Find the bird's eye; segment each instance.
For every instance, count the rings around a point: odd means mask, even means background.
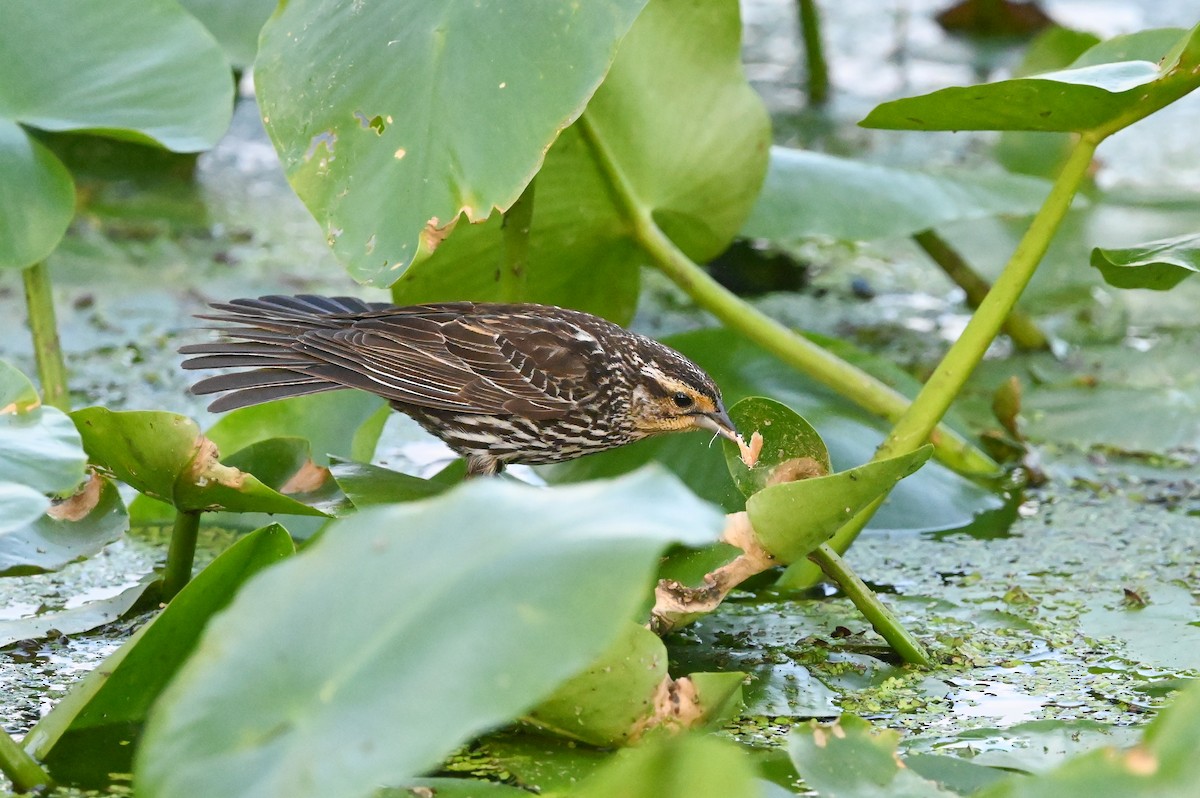
[[[687,394],[682,392],[676,392],[671,398],[674,404],[681,409],[690,407],[693,403],[693,398]]]

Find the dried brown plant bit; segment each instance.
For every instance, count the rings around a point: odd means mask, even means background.
[[[763,438],[759,432],[755,431],[752,435],[748,444],[745,441],[739,434],[737,441],[740,451],[740,457],[742,461],[747,468],[753,468],[756,464],[763,448]]]

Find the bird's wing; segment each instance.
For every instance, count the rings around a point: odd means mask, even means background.
[[[484,314],[438,313],[432,306],[428,312],[380,313],[366,314],[344,329],[316,329],[303,332],[292,346],[317,362],[303,370],[307,373],[383,396],[391,401],[434,409],[480,414],[515,414],[535,418],[556,418],[595,395],[598,388],[591,364],[604,356],[604,347],[596,337],[568,321],[536,313],[506,313]]]

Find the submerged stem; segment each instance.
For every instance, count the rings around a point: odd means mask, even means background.
[[[826,544],[822,545],[809,555],[810,559],[838,584],[859,610],[871,623],[873,627],[906,662],[927,667],[930,663],[927,652],[917,639],[906,630],[872,590],[855,574],[838,554]]]
[[[38,262],[22,271],[29,324],[42,391],[42,402],[65,412],[70,411],[66,371],[58,334],[51,285],[47,268],[44,262]]]
[[[806,83],[809,106],[821,106],[827,102],[829,95],[829,79],[820,27],[820,16],[815,0],[798,0],[798,10],[801,37],[804,47],[806,70]]]
[[[991,289],[987,281],[974,270],[961,254],[931,229],[914,234],[913,239],[953,282],[965,291],[967,305],[973,309],[977,309]],[[1031,318],[1019,309],[1014,308],[1005,320],[1002,329],[1019,349],[1031,352],[1049,349],[1049,341]]]
[[[193,567],[201,512],[197,511],[177,511],[167,556],[167,561],[163,571],[162,602],[169,602],[190,580]]]

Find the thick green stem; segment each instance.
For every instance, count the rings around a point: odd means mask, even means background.
[[[51,285],[47,268],[44,262],[39,262],[23,270],[22,274],[30,328],[44,403],[66,412],[70,410],[66,371],[58,335]]]
[[[914,234],[913,239],[945,273],[954,282],[965,291],[967,305],[973,309],[977,309],[991,289],[990,284],[970,267],[962,255],[931,229]],[[1015,307],[1005,320],[1002,329],[1019,349],[1030,351],[1047,350],[1050,343],[1031,318]]]
[[[829,94],[829,80],[820,28],[819,12],[815,0],[798,0],[800,31],[805,51],[807,92],[809,104],[813,106],[821,106],[827,102]]]
[[[507,302],[520,302],[526,300],[527,269],[530,228],[532,224],[536,177],[526,187],[516,202],[504,213],[502,222],[503,258],[498,277],[502,287],[502,295]]]
[[[924,648],[899,622],[873,591],[854,573],[840,556],[827,545],[823,544],[808,557],[838,584],[859,610],[871,623],[873,627],[906,662],[927,667],[931,662]]]
[[[1063,167],[1047,198],[1015,250],[1004,270],[957,340],[950,348],[914,400],[908,411],[877,450],[875,460],[912,451],[935,437],[935,429],[996,336],[1036,269],[1067,212],[1078,188],[1086,175],[1096,147],[1104,136],[1084,133],[1079,139]],[[886,497],[881,498],[846,523],[827,544],[838,553],[846,552]],[[813,565],[802,563],[791,567],[785,575],[788,586],[795,587],[811,585],[820,580],[820,571]]]
[[[7,733],[0,729],[0,770],[12,783],[14,792],[23,793],[40,787],[52,785],[51,779],[45,770]]]
[[[197,511],[177,511],[167,556],[167,561],[163,572],[162,601],[169,602],[191,579],[201,513]]]

